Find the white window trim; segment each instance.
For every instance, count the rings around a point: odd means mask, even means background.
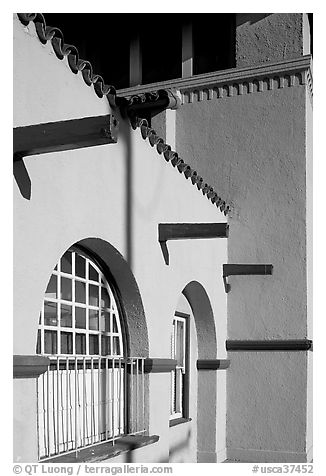
[[[176,312],[173,321],[173,329],[171,335],[171,357],[175,360],[177,353],[177,325],[174,324],[180,321],[183,325],[183,334],[182,338],[183,344],[183,366],[177,365],[175,370],[171,371],[171,397],[170,420],[174,420],[187,417],[185,414],[186,409],[184,404],[186,399],[188,398],[188,390],[185,384],[185,376],[188,370],[188,344],[187,339],[189,322],[188,320],[190,316],[187,314]],[[178,380],[181,387],[177,395],[175,388],[177,378],[176,376],[176,372],[181,370],[181,378]],[[180,411],[175,411],[174,409],[176,405],[175,399],[178,398]]]

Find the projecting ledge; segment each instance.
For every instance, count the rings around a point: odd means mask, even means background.
[[[78,451],[63,455],[59,455],[55,457],[42,461],[42,463],[97,463],[120,455],[121,454],[156,443],[159,439],[158,435],[145,436],[143,435],[127,435],[127,436],[115,439],[114,444],[110,442],[101,443],[91,447],[87,447]]]
[[[152,358],[147,358],[144,363],[144,367],[145,373],[164,373],[169,372],[176,369],[177,360],[173,359],[157,358],[150,359]]]
[[[220,370],[227,369],[230,365],[230,360],[228,359],[200,359],[202,360],[197,360],[197,369],[200,370]]]
[[[50,364],[50,359],[44,356],[36,355],[13,355],[13,378],[36,378],[45,373],[48,368]]]

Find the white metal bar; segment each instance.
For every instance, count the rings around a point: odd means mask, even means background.
[[[70,390],[69,381],[69,359],[67,356],[66,361],[66,451],[70,450],[69,449],[69,394],[68,387]]]
[[[138,375],[139,377],[139,359],[135,359],[135,366],[136,380],[135,384],[136,388],[135,395],[136,395],[135,400],[135,430],[137,431],[139,430],[138,425],[138,397],[139,389],[138,387],[139,383],[138,379],[139,381]]]
[[[51,455],[50,454],[50,432],[49,430],[50,426],[49,407],[49,398],[50,400],[49,391],[49,368],[47,371],[47,390],[46,388],[47,396],[47,409],[46,413],[47,419],[47,429],[46,433],[47,435],[47,456]]]
[[[36,386],[37,404],[37,421],[38,435],[40,431],[40,411],[39,407],[40,403],[39,394],[40,381],[39,383],[40,378],[40,377],[36,379]],[[39,436],[37,440],[38,455],[38,459],[40,459],[41,455],[40,443],[40,439]]]
[[[93,357],[91,357],[91,444],[95,443],[94,442],[94,437],[93,433],[94,425],[94,417],[95,419],[94,410],[94,372],[93,361]]]
[[[101,357],[99,357],[98,360],[98,404],[98,440],[101,441]]]
[[[118,404],[118,415],[119,419],[118,434],[121,434],[122,426],[121,422],[122,416],[122,393],[121,370],[122,369],[121,364],[121,358],[119,358],[119,370],[118,368],[119,376],[119,380],[118,378],[119,384],[119,388],[118,399],[119,397]]]
[[[109,372],[108,365],[108,359],[106,359],[105,364],[105,408],[105,438],[107,441],[108,437],[108,416],[109,412],[108,397],[108,374],[109,376],[108,370]]]
[[[76,455],[77,457],[78,438],[78,424],[77,405],[77,386],[78,382],[77,377],[78,379],[77,370],[77,358],[75,358],[75,396],[74,394],[75,400],[75,409],[74,407],[75,413],[75,445]]]
[[[133,418],[134,410],[133,412],[134,398],[134,394],[133,375],[133,358],[131,358],[131,373],[130,371],[131,377],[131,396],[130,400],[131,412],[131,432],[133,432],[134,428],[134,422]]]
[[[114,383],[115,373],[115,359],[113,356],[112,361],[112,376],[111,395],[111,402],[112,408],[111,406],[112,418],[112,440],[114,446],[115,427],[114,429],[115,417],[114,419],[115,413],[115,387]]]
[[[85,415],[87,411],[87,401],[86,382],[86,360],[84,356],[83,359],[83,446],[87,445],[86,444],[86,417]]]
[[[56,373],[57,387],[57,400],[56,402],[57,408],[57,448],[56,450],[58,454],[60,450],[60,445],[59,447],[60,442],[60,438],[59,421],[59,405],[60,401],[59,384],[59,366],[60,362],[59,361],[59,356],[57,359],[57,369]]]
[[[142,382],[142,427],[145,433],[145,428],[146,427],[145,422],[145,381],[144,362],[144,358],[142,358],[141,362],[142,362],[141,366]]]
[[[63,386],[63,370],[61,370],[60,377],[60,385],[61,403],[61,427],[62,431],[61,432],[62,438],[61,447],[63,448],[65,447],[64,432],[64,405]]]

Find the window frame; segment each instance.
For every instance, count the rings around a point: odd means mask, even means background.
[[[170,406],[170,426],[185,422],[190,420],[189,415],[189,366],[190,344],[190,315],[179,311],[175,311],[172,327],[171,338],[171,357],[175,360],[177,355],[176,342],[177,344],[175,322],[183,322],[184,326],[183,341],[183,354],[184,366],[176,366],[176,369],[171,371],[171,383]],[[178,368],[181,369],[184,367],[184,371],[182,374],[179,400],[181,403],[181,412],[174,412],[173,408],[177,399],[177,395],[175,393],[175,389],[177,376],[176,372]],[[175,345],[172,348],[172,343]]]
[[[74,246],[65,251],[52,271],[44,295],[39,321],[36,354],[55,358],[59,357],[79,356],[90,357],[98,355],[101,356],[124,357],[126,348],[126,334],[124,324],[124,317],[122,307],[120,303],[121,299],[117,292],[116,286],[111,274],[108,271],[96,258],[80,247]],[[85,277],[76,275],[75,263],[76,257],[72,261],[72,265],[71,273],[66,272],[61,270],[61,263],[62,259],[68,252],[77,254],[84,258],[86,263],[85,270]],[[110,302],[109,307],[102,306],[100,294],[98,300],[98,305],[93,305],[89,303],[89,285],[97,286],[102,294],[102,288],[106,289]],[[56,325],[51,325],[45,324],[44,315],[45,315],[44,306],[46,302],[56,304]],[[56,332],[56,353],[45,352],[45,331],[51,331]],[[66,353],[61,351],[61,333],[71,333],[72,337],[72,352]],[[62,298],[61,295],[61,283],[62,277],[71,281],[71,300]],[[65,326],[61,324],[62,317],[61,312],[62,305],[71,307],[71,326]],[[80,302],[76,300],[76,282],[85,284],[85,302]],[[101,329],[101,315],[102,311],[109,312],[110,326],[110,330],[106,332]],[[85,327],[76,327],[76,309],[85,309]],[[85,335],[85,353],[76,352],[76,334]],[[98,312],[98,329],[91,329],[89,325],[89,311],[93,310]],[[50,281],[56,275],[56,297],[47,297],[46,294]],[[89,338],[91,335],[98,336],[98,352],[90,353]],[[110,347],[111,353],[107,354],[101,354],[102,340],[104,336],[110,338]],[[89,278],[89,270],[90,264],[98,274],[98,281]],[[119,352],[115,354],[112,352],[114,339],[119,339]],[[117,328],[116,332],[113,331],[113,320]]]

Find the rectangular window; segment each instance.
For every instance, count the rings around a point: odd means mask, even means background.
[[[188,349],[187,336],[187,315],[185,314],[176,312],[173,322],[173,326],[171,336],[171,357],[177,361],[176,368],[171,373],[171,419],[184,418],[188,417],[187,412],[187,369],[188,365],[187,358]]]

